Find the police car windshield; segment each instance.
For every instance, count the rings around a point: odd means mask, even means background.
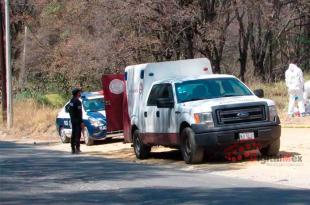
[[[224,97],[243,96],[247,96],[252,95],[251,91],[238,80],[235,78],[215,78],[213,79],[205,79],[186,81],[179,83],[175,84],[178,102],[179,103],[194,101],[208,99],[219,98]]]
[[[105,109],[104,101],[103,98],[97,98],[95,99],[84,99],[83,102],[83,106],[85,111],[88,112],[94,112],[101,111]]]

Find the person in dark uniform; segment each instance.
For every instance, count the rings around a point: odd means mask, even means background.
[[[72,154],[77,154],[81,152],[80,148],[80,144],[81,132],[83,131],[84,127],[82,113],[82,104],[79,98],[81,97],[81,90],[77,88],[74,88],[72,91],[72,95],[73,95],[72,99],[70,101],[69,106],[69,110],[72,126],[71,145],[72,150]]]

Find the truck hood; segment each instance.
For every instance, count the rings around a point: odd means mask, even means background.
[[[213,106],[226,105],[232,105],[237,104],[248,103],[263,102],[268,104],[268,106],[275,105],[275,103],[271,100],[267,99],[259,98],[253,95],[251,96],[245,96],[229,97],[217,98],[213,99],[203,100],[188,102],[182,104],[183,109],[188,109],[192,111],[193,113],[206,112],[211,112]]]

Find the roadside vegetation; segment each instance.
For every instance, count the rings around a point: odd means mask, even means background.
[[[45,95],[41,94],[33,94],[24,92],[20,94],[15,96],[14,101],[14,107],[13,111],[14,113],[13,118],[14,122],[14,129],[10,131],[10,135],[28,138],[37,139],[43,138],[46,139],[55,139],[57,133],[55,127],[55,122],[56,116],[62,106],[67,102],[69,96],[65,96],[57,94],[49,94]],[[0,127],[5,128],[2,122],[2,118],[1,116],[1,123]],[[0,112],[2,117],[1,111]]]
[[[265,83],[257,82],[253,81],[255,82],[250,82],[248,83],[249,87],[253,90],[258,89],[263,89],[265,93],[266,98],[274,100],[276,103],[279,114],[282,122],[286,122],[288,120],[287,117],[288,96],[287,89],[285,82],[286,81],[281,81],[273,83]],[[304,76],[305,82],[310,79],[310,74],[308,73],[307,72]],[[298,123],[305,124],[305,122],[304,122],[300,122]],[[309,123],[310,123],[310,122],[306,122]]]
[[[296,61],[299,66],[306,72],[310,70],[309,51],[310,46],[309,32],[310,6],[308,0],[275,1],[239,0],[224,1],[220,0],[160,0],[156,1],[146,0],[141,1],[131,0],[116,1],[112,0],[99,1],[73,0],[12,0],[12,41],[13,46],[12,51],[15,91],[18,93],[25,90],[41,93],[67,93],[72,87],[79,86],[86,90],[93,90],[101,87],[100,80],[103,73],[121,73],[126,65],[138,64],[142,63],[206,57],[210,59],[216,73],[224,73],[233,74],[248,82],[253,79],[265,83],[277,82],[283,80],[285,70],[292,61]]]
[[[81,87],[85,90],[97,90],[101,88],[101,75],[107,73],[121,73],[126,65],[193,58],[206,57],[211,60],[215,72],[233,74],[239,77],[253,89],[260,88],[265,89],[265,96],[277,102],[279,112],[284,116],[288,101],[286,88],[283,80],[285,71],[291,61],[296,61],[306,74],[310,72],[310,57],[309,20],[310,6],[307,0],[278,1],[236,0],[229,1],[209,0],[161,0],[155,1],[145,0],[141,1],[131,0],[118,1],[112,0],[101,1],[63,0],[11,0],[11,10],[12,60],[15,102],[14,117],[14,123],[17,129],[22,132],[45,132],[53,127],[57,111],[69,98],[68,94],[72,87]],[[306,78],[310,79],[309,73]]]
[[[278,110],[281,115],[285,114],[287,111],[288,101],[287,88],[285,82],[286,81],[278,81],[280,82],[271,83],[251,82],[248,83],[249,87],[253,90],[258,89],[263,89],[265,92],[265,96],[266,98],[274,100],[276,102]],[[308,73],[307,72],[304,76],[305,81],[310,80],[310,74]]]
[[[34,95],[24,93],[15,97],[14,104],[14,133],[19,135],[28,136],[26,135],[38,136],[42,135],[42,136],[54,138],[57,134],[55,127],[55,119],[58,112],[61,107],[69,100],[70,96],[56,94],[38,95],[34,96]],[[276,102],[279,114],[283,123],[287,123],[286,115],[288,102],[287,89],[284,81],[273,83],[263,83],[255,82],[247,83],[252,90],[257,89],[263,89],[265,92],[265,97],[273,100]],[[305,81],[310,79],[310,74],[305,74]],[[310,122],[301,121],[297,123],[304,124],[310,123]],[[2,121],[0,121],[0,122],[2,127]]]

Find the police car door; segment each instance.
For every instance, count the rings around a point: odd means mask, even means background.
[[[70,129],[71,131],[72,127],[69,111],[70,109],[70,102],[68,102],[65,106],[63,110],[60,113],[59,117],[62,119],[63,119],[63,125],[65,129]]]

